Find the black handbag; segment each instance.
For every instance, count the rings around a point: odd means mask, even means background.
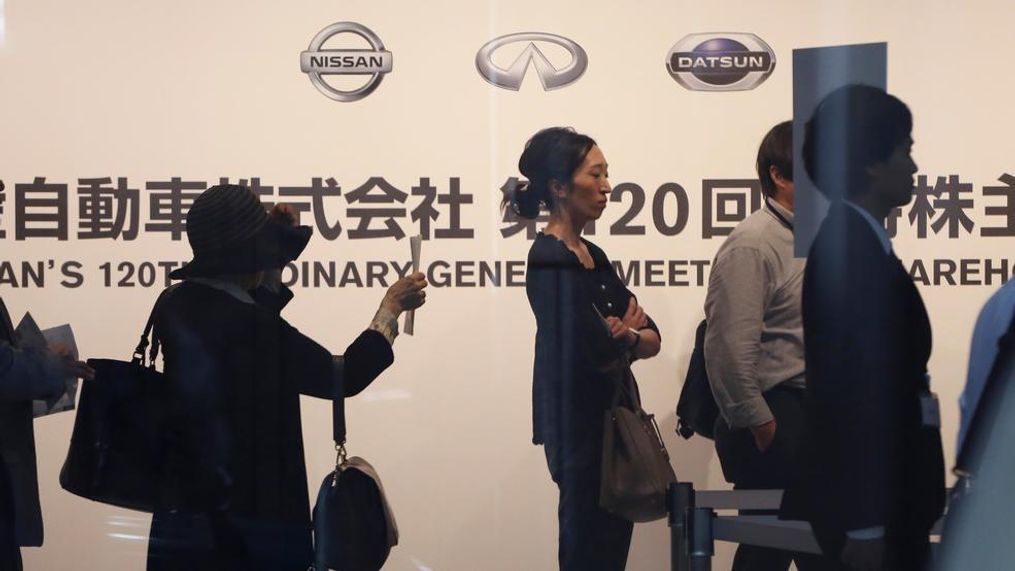
[[[706,330],[706,321],[702,320],[696,330],[694,347],[676,409],[678,420],[677,433],[687,440],[696,433],[709,439],[714,439],[714,426],[720,412],[712,394],[706,368],[704,350],[704,341]]]
[[[676,477],[653,415],[649,414],[642,409],[629,363],[625,356],[614,365],[616,388],[611,408],[605,411],[601,473],[600,505],[604,510],[634,522],[646,522],[661,519],[667,515],[667,491],[670,485],[676,482]]]
[[[398,544],[398,529],[376,470],[365,460],[358,457],[348,458],[345,449],[344,396],[338,393],[333,398],[333,432],[337,456],[335,469],[325,477],[321,485],[313,512],[315,567],[316,571],[379,571],[386,561],[392,547]]]
[[[160,463],[157,451],[159,447],[159,420],[164,403],[165,385],[162,374],[155,369],[155,361],[159,351],[159,339],[151,333],[159,303],[172,288],[165,289],[157,300],[130,362],[107,359],[89,359],[88,364],[95,369],[95,379],[83,382],[68,453],[59,476],[60,486],[73,494],[101,503],[151,513],[155,507]],[[146,357],[150,334],[152,338],[150,351]]]

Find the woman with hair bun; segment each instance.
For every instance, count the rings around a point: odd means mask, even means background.
[[[534,444],[543,444],[552,479],[559,487],[559,565],[564,571],[624,570],[634,524],[599,508],[604,410],[610,408],[616,384],[605,370],[618,359],[648,358],[659,353],[661,338],[657,328],[619,278],[604,251],[580,236],[587,223],[601,217],[611,192],[606,159],[594,140],[569,128],[554,127],[537,132],[527,143],[519,161],[519,170],[529,180],[510,191],[502,204],[524,218],[535,218],[543,208],[551,214],[546,228],[536,236],[528,254],[526,292],[537,323],[533,380]]]

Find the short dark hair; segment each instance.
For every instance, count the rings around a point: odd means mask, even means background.
[[[514,188],[508,189],[501,204],[502,208],[509,206],[521,217],[532,219],[538,217],[541,207],[552,210],[555,199],[550,189],[550,181],[555,180],[564,184],[569,184],[577,170],[584,161],[588,153],[596,143],[591,137],[578,133],[571,127],[551,127],[539,131],[528,140],[519,161],[519,171],[529,180],[517,184]]]
[[[823,99],[806,125],[803,149],[804,166],[820,192],[830,199],[850,197],[866,193],[869,183],[868,167],[888,159],[897,147],[912,135],[912,115],[907,106],[900,100],[881,89],[866,85],[852,84],[835,90]]]
[[[771,128],[763,139],[759,148],[756,163],[756,167],[763,194],[770,197],[774,196],[777,190],[775,183],[771,176],[770,170],[773,165],[782,177],[792,181],[793,175],[792,121],[784,121]]]

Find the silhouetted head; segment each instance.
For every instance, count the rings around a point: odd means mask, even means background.
[[[848,85],[834,91],[823,99],[806,125],[803,155],[805,168],[820,192],[830,199],[842,198],[851,199],[873,192],[883,196],[881,202],[895,206],[906,204],[911,198],[912,177],[917,168],[909,155],[911,147],[912,116],[907,106],[897,98],[880,89],[864,85]]]
[[[202,278],[232,276],[242,284],[256,283],[258,274],[266,270],[279,268],[296,259],[305,248],[312,234],[312,228],[281,223],[270,217],[257,196],[247,187],[229,184],[211,186],[195,199],[186,217],[187,237],[193,251],[193,259],[169,275],[174,279]]]
[[[763,194],[774,199],[781,195],[786,196],[791,204],[793,196],[793,166],[792,121],[784,121],[772,127],[763,139],[759,148],[756,163],[756,167]]]
[[[602,152],[591,137],[575,132],[573,128],[553,127],[539,131],[529,139],[519,160],[519,170],[528,179],[507,192],[502,203],[502,207],[510,206],[519,216],[531,219],[538,217],[541,207],[552,212],[564,210],[575,220],[593,220],[599,218],[607,202],[607,196],[611,189],[608,180],[608,166]]]

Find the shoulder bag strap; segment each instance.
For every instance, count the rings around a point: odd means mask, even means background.
[[[335,472],[336,478],[340,468],[346,463],[347,454],[345,449],[346,437],[346,431],[344,411],[344,394],[342,394],[343,383],[341,381],[344,371],[344,359],[337,356],[334,364],[336,379],[333,384],[332,405],[333,435],[336,453],[336,468]]]
[[[132,362],[142,366],[146,366],[154,368],[156,359],[159,352],[160,342],[157,336],[152,335],[153,327],[160,306],[168,294],[176,289],[181,284],[175,284],[164,289],[157,298],[154,304],[139,342],[133,353]],[[152,337],[151,349],[149,354],[147,364],[145,361],[145,351],[149,345],[149,338],[150,334]]]
[[[626,402],[632,410],[636,411],[641,410],[640,394],[634,381],[632,369],[626,354],[615,361],[611,368],[611,375],[614,381],[615,389],[612,406],[615,407],[621,404],[622,400]]]

